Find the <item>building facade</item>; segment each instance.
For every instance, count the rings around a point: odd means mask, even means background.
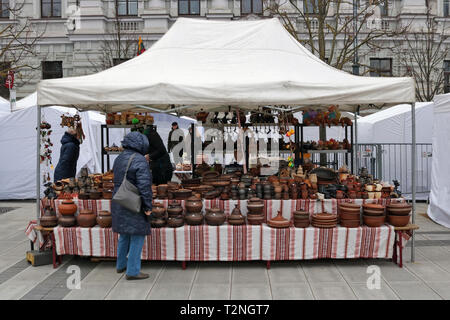
[[[0,29],[12,23],[19,24],[26,17],[39,35],[34,54],[26,57],[27,65],[34,66],[22,72],[22,79],[16,82],[17,97],[21,98],[35,91],[38,81],[43,79],[84,75],[96,72],[135,56],[139,37],[143,39],[143,44],[147,50],[168,30],[178,17],[186,17],[215,20],[260,19],[272,16],[266,8],[272,0],[0,0]],[[449,0],[386,0],[386,5],[378,6],[377,19],[373,21],[379,29],[390,30],[402,25],[421,26],[426,18],[428,4],[432,16],[443,26],[450,19]],[[377,40],[379,45],[377,49],[369,48],[361,48],[358,53],[361,66],[360,73],[370,76],[404,76],[398,58],[390,49],[383,49],[384,45],[392,47],[392,40],[382,37]],[[295,23],[295,27],[301,39],[308,37],[308,26],[303,23],[295,9],[287,7],[286,11]],[[21,19],[16,18],[4,8],[22,1]],[[311,9],[305,0],[293,0],[297,7],[306,12]],[[353,8],[346,0],[348,16],[352,16]],[[353,63],[349,62],[344,69],[351,72]],[[450,69],[450,58],[441,67]],[[309,26],[313,33],[317,26],[314,22]],[[378,72],[369,72],[365,66],[369,66]],[[366,0],[354,0],[359,6]],[[327,19],[333,21],[333,10]],[[447,75],[445,88],[450,88]]]

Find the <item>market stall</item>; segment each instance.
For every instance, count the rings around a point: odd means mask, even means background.
[[[239,124],[240,112],[269,110],[286,115],[303,109],[309,112],[338,105],[341,111],[352,111],[372,105],[392,105],[402,103],[412,103],[413,119],[412,139],[415,144],[414,111],[414,81],[410,78],[374,78],[354,76],[334,69],[317,58],[292,38],[277,19],[231,22],[204,21],[180,18],[152,48],[136,58],[100,73],[87,76],[41,81],[38,87],[38,102],[41,107],[53,104],[72,106],[82,110],[97,110],[109,113],[129,111],[142,113],[148,111],[194,115],[216,112],[235,112]],[[176,199],[195,202],[192,206],[184,208],[169,220],[169,208],[163,206],[158,210],[153,209],[155,231],[149,240],[152,247],[164,248],[156,234],[179,234],[184,230],[190,237],[203,239],[202,246],[209,246],[221,238],[203,237],[224,230],[230,234],[238,230],[253,230],[255,222],[261,235],[258,243],[262,252],[258,258],[271,260],[275,257],[301,259],[304,253],[283,254],[278,235],[296,243],[294,235],[309,238],[309,234],[326,237],[332,245],[314,249],[316,241],[302,243],[307,250],[332,250],[342,248],[340,235],[347,234],[346,239],[362,233],[378,235],[365,237],[363,242],[356,242],[352,246],[385,246],[386,250],[371,256],[391,258],[393,241],[391,235],[395,222],[389,218],[398,209],[409,220],[410,210],[414,221],[415,195],[413,186],[413,206],[402,203],[389,204],[390,199],[396,195],[393,188],[362,173],[359,177],[343,168],[340,172],[312,167],[304,163],[294,170],[290,161],[287,169],[272,178],[259,177],[257,170],[253,172],[245,167],[228,176],[226,170],[205,170],[200,178],[185,181],[168,192],[169,186],[154,186],[154,193],[157,198],[170,200],[170,193]],[[76,216],[79,232],[93,232],[96,216],[90,209],[77,215],[77,209],[71,214]],[[227,214],[225,208],[235,200],[252,202],[246,205],[254,210],[248,217],[244,212]],[[222,209],[220,204],[204,212],[197,207],[207,207],[208,201],[219,197],[224,200]],[[60,254],[65,233],[74,228],[58,228],[54,231],[63,236],[56,236]],[[348,198],[357,207],[339,205],[334,197]],[[91,186],[105,177],[86,177],[84,182]],[[50,205],[47,209],[49,221],[55,222],[56,213],[52,216],[51,212],[58,209]],[[78,217],[91,222],[83,228]],[[285,210],[293,202],[301,208]],[[101,244],[90,242],[89,246],[96,248]],[[42,221],[38,199],[38,218]],[[268,216],[263,214],[257,210],[267,210]],[[331,148],[339,146],[331,140]],[[313,206],[301,209],[307,203]],[[327,212],[323,206],[331,208]],[[188,242],[181,240],[186,247]],[[371,204],[364,201],[380,203]]]

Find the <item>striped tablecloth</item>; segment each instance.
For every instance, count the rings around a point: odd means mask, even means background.
[[[285,229],[274,229],[264,224],[260,226],[245,225],[241,226],[233,226],[225,224],[221,226],[185,226],[178,228],[164,228],[152,229],[152,234],[146,238],[142,254],[142,260],[210,261],[287,260],[296,260],[330,258],[342,259],[347,258],[391,258],[393,253],[394,235],[394,227],[386,225],[378,228],[361,227],[357,228],[348,228],[338,227],[330,229],[322,229],[310,227],[305,229],[292,227]],[[97,226],[93,228],[82,228],[78,227],[68,228],[58,227],[54,229],[57,254],[102,257],[116,257],[118,234],[112,232],[111,228],[101,228]]]

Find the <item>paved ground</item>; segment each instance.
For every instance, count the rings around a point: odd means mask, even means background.
[[[272,263],[271,270],[266,270],[264,262],[240,263],[190,263],[187,270],[181,270],[180,263],[143,262],[143,271],[151,274],[148,280],[131,282],[125,280],[123,274],[116,274],[114,262],[106,262],[96,263],[84,258],[72,257],[65,257],[62,268],[53,269],[51,265],[36,267],[29,266],[25,259],[25,253],[29,248],[29,242],[25,236],[24,230],[29,220],[34,218],[34,202],[0,202],[0,207],[13,207],[17,209],[4,213],[0,213],[0,299],[347,299],[450,299],[450,230],[436,224],[424,216],[426,205],[418,204],[417,222],[421,227],[416,237],[416,263],[409,263],[410,248],[405,249],[406,264],[403,269],[386,260],[331,260],[296,262],[282,262]],[[367,268],[370,264],[380,266],[382,280],[380,289],[367,289]],[[78,265],[81,270],[81,288],[70,290],[66,285],[69,274],[65,272],[70,265]]]

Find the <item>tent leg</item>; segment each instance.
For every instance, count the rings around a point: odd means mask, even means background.
[[[37,151],[36,149],[37,154],[36,173],[36,211],[37,221],[39,224],[40,214],[40,138],[41,132],[40,128],[41,116],[41,108],[38,104],[37,107]]]
[[[412,132],[411,162],[412,172],[411,182],[412,180],[412,223],[415,224],[416,202],[416,173],[415,175],[416,169],[416,130],[415,107],[415,103],[411,103],[411,108]],[[411,245],[411,262],[415,262],[415,232],[416,231],[412,230]]]
[[[355,133],[354,150],[355,163],[354,170],[353,174],[358,174],[359,170],[359,166],[358,149],[358,118],[360,106],[358,105],[357,109],[355,110],[354,117],[354,129]]]

